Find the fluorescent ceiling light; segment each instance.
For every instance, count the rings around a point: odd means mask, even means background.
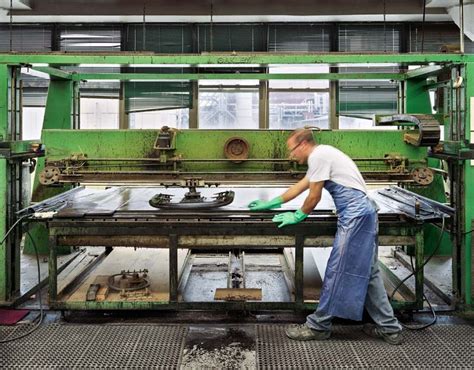
[[[233,67],[238,67],[257,68],[261,66],[262,65],[256,64],[198,64],[198,67],[207,68],[213,68],[218,67],[222,68]]]
[[[103,35],[83,34],[71,34],[65,33],[60,36],[61,39],[73,39],[92,38],[105,38],[118,37],[118,35]]]
[[[155,67],[176,68],[182,68],[191,67],[191,65],[189,64],[129,64],[128,67],[144,68],[144,67],[148,68],[153,67],[157,68]]]
[[[139,79],[131,79],[133,80],[128,80],[128,82],[189,82],[189,80],[183,79],[164,79],[166,80],[160,79],[143,79],[145,80]]]
[[[25,67],[21,68],[21,73],[24,74],[31,76],[37,77],[50,80],[50,76],[46,73],[35,70],[31,68],[23,68]]]
[[[82,67],[88,67],[92,68],[103,67],[111,68],[115,67],[116,68],[120,68],[120,65],[118,64],[80,64],[77,66]]]
[[[399,65],[396,63],[340,63],[336,65],[339,67],[393,67],[391,66],[396,67]]]
[[[79,43],[74,43],[70,45],[73,46],[105,46],[116,47],[120,47],[120,43],[100,43],[86,42],[83,42]]]

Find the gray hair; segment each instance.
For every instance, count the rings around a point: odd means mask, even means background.
[[[291,133],[288,139],[288,140],[293,139],[297,145],[305,141],[312,145],[316,144],[316,142],[313,136],[313,133],[311,129],[299,128],[298,128]]]

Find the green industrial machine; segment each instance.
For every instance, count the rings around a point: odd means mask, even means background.
[[[355,55],[347,54],[256,54],[146,55],[121,53],[101,56],[64,54],[44,55],[0,54],[0,152],[2,219],[0,235],[7,238],[0,249],[0,302],[12,306],[25,299],[20,292],[20,247],[23,229],[14,225],[26,225],[33,240],[25,239],[25,252],[31,252],[33,243],[43,254],[49,254],[49,303],[52,308],[68,309],[313,309],[315,299],[304,292],[304,249],[331,246],[336,219],[330,207],[317,210],[303,223],[278,231],[271,221],[272,213],[249,213],[245,206],[255,196],[268,196],[303,177],[306,169],[288,158],[285,141],[291,130],[269,130],[263,122],[258,130],[174,130],[157,124],[156,130],[80,130],[79,109],[80,81],[196,81],[208,79],[231,80],[313,79],[329,80],[334,90],[340,81],[390,80],[398,86],[398,111],[396,115],[372,116],[377,130],[337,130],[337,104],[332,104],[329,130],[314,130],[318,142],[336,146],[353,158],[368,183],[396,184],[400,187],[375,194],[385,208],[380,211],[380,245],[404,245],[407,253],[415,256],[416,287],[413,299],[395,304],[404,308],[421,308],[423,304],[423,276],[424,256],[442,253],[452,256],[453,305],[458,309],[472,309],[473,284],[472,235],[474,203],[473,170],[474,148],[471,137],[474,125],[474,56],[442,54]],[[246,259],[256,250],[294,256],[281,270],[290,281],[288,297],[274,300],[257,288],[249,289],[229,268],[237,263],[245,271],[242,250]],[[194,298],[193,294],[184,292],[190,253],[179,254],[179,250],[230,253],[228,257],[227,288],[219,302]],[[41,143],[20,141],[21,88],[19,71],[22,66],[49,74],[50,78]],[[122,271],[100,275],[100,265],[111,259],[120,247],[145,255],[154,249],[166,251],[165,291],[154,291],[153,273],[145,263],[131,272],[125,262]],[[62,284],[58,256],[84,246],[107,247],[94,262],[96,276],[89,276],[91,267],[66,284]],[[322,64],[331,66],[331,73],[273,74],[265,72],[268,65]],[[24,163],[36,163],[32,205],[21,199],[22,178],[18,174]],[[172,73],[129,72],[131,64],[140,72],[139,65],[187,65],[200,72]],[[110,66],[126,71],[122,73],[86,73],[76,66],[86,64]],[[398,65],[399,73],[381,73],[370,69],[375,64]],[[364,72],[347,73],[332,72],[343,65],[365,67]],[[230,73],[228,69],[259,64],[258,72]],[[81,185],[107,186],[99,190]],[[219,66],[226,67],[225,73],[219,73]]]

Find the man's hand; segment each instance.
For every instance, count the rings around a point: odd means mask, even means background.
[[[302,221],[309,216],[300,210],[295,211],[297,212],[288,212],[279,214],[274,216],[272,220],[272,221],[276,223],[280,223],[280,225],[278,225],[278,229],[288,225],[296,224]]]
[[[248,208],[252,211],[270,210],[271,209],[278,208],[282,205],[283,201],[282,197],[277,197],[269,201],[255,200],[251,202],[248,206]]]

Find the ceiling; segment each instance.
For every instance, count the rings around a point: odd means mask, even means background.
[[[396,1],[366,0],[333,0],[329,1],[305,0],[185,0],[134,0],[0,0],[0,22],[28,23],[51,22],[59,23],[66,22],[96,23],[113,22],[142,22],[145,14],[145,22],[209,22],[212,4],[213,22],[220,22],[346,22],[383,21],[385,12],[385,20],[391,22],[422,21],[423,0],[400,0]],[[448,11],[450,0],[427,0],[426,21],[452,21]]]

